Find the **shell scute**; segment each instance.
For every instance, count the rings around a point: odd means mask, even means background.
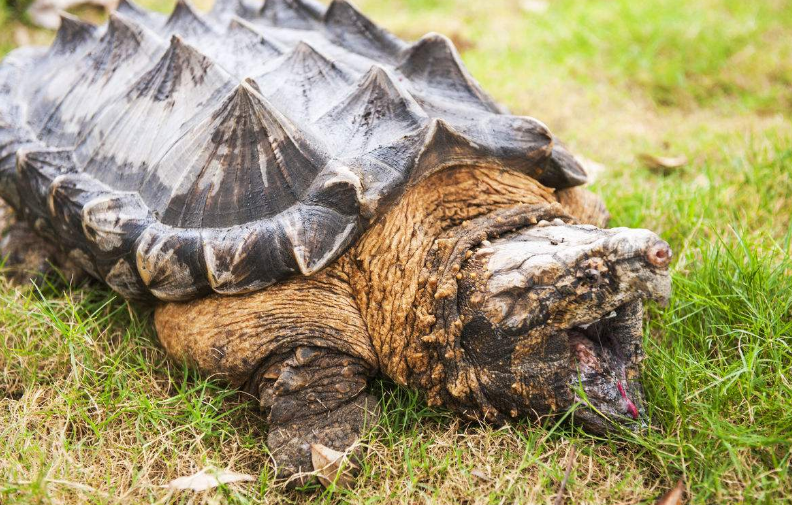
[[[349,50],[380,62],[395,63],[407,46],[403,41],[386,30],[376,25],[346,0],[333,0],[323,16],[324,25],[332,40]]]
[[[265,0],[259,12],[257,13],[256,18],[260,23],[272,26],[305,30],[310,30],[315,28],[320,21],[324,11],[324,7],[320,4],[311,0]]]
[[[106,25],[97,27],[67,15],[50,49],[17,49],[0,66],[0,195],[44,233],[62,243],[73,257],[123,296],[183,300],[213,292],[231,294],[260,289],[293,274],[311,275],[336,259],[406,189],[434,172],[460,165],[494,165],[528,174],[546,185],[561,188],[585,182],[585,171],[543,124],[529,117],[508,115],[469,74],[451,41],[432,33],[410,45],[371,21],[346,0],[334,0],[327,8],[312,0],[267,0],[259,7],[247,0],[219,0],[206,16],[182,0],[168,17],[143,10],[128,0],[123,0]]]
[[[159,39],[146,29],[130,22],[119,15],[113,14],[103,35],[93,47],[64,68],[55,68],[50,72],[41,76],[45,84],[32,93],[27,114],[27,125],[51,146],[66,147],[73,146],[84,126],[89,123],[92,116],[106,104],[116,99],[126,85],[151,63],[151,59],[160,49]]]
[[[499,113],[503,110],[481,88],[464,66],[458,53],[452,42],[445,36],[435,33],[431,33],[424,36],[407,50],[404,59],[397,69],[410,80],[417,83],[421,92],[426,95],[428,101],[438,100],[455,103],[457,107],[461,103],[484,112]]]
[[[186,300],[208,294],[211,290],[206,274],[204,263],[201,236],[201,231],[197,229],[182,229],[175,231],[159,224],[154,224],[143,231],[137,241],[135,248],[135,261],[136,269],[143,283],[151,294],[160,300],[171,301]]]

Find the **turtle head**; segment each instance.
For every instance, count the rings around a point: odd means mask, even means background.
[[[602,434],[618,424],[639,427],[642,408],[642,391],[639,379],[639,364],[642,357],[642,302],[650,298],[664,304],[670,296],[670,278],[668,270],[671,254],[669,245],[648,230],[620,228],[602,229],[586,225],[572,225],[556,220],[519,230],[480,245],[469,258],[461,272],[459,299],[463,323],[461,342],[466,358],[474,368],[482,394],[501,417],[535,417],[567,411],[577,406],[571,418],[589,431]]]

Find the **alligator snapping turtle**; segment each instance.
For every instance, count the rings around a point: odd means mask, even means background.
[[[334,0],[328,8],[308,0],[268,0],[257,9],[237,0],[221,0],[206,17],[182,0],[167,19],[123,1],[106,25],[97,27],[66,15],[52,47],[15,49],[0,66],[0,196],[14,208],[18,222],[1,245],[11,264],[44,268],[48,261],[77,265],[127,299],[156,301],[155,326],[167,353],[254,395],[269,413],[269,445],[282,477],[312,470],[311,450],[350,448],[377,414],[376,400],[366,392],[366,381],[378,372],[425,393],[429,403],[495,423],[523,417],[540,418],[578,407],[572,418],[594,433],[639,424],[642,406],[639,378],[643,300],[668,298],[670,247],[649,230],[603,229],[609,217],[599,198],[581,188],[587,173],[541,122],[503,110],[470,76],[448,38],[432,33],[409,45],[371,22],[344,0]]]

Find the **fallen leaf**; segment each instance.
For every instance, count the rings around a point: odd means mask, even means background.
[[[640,162],[651,171],[662,173],[663,175],[667,175],[687,164],[688,160],[685,156],[667,157],[660,157],[645,153],[640,153],[637,157]]]
[[[680,505],[683,503],[683,499],[685,488],[683,480],[679,479],[676,486],[661,497],[656,501],[656,505]]]
[[[203,491],[217,487],[223,484],[228,484],[238,482],[247,482],[256,481],[253,476],[226,470],[219,470],[206,468],[193,475],[177,478],[170,482],[167,487],[173,490],[189,490],[197,492]]]
[[[354,483],[354,476],[351,471],[356,468],[351,462],[345,453],[333,450],[321,444],[311,444],[311,449],[312,463],[318,479],[323,486],[327,487],[332,483],[341,488],[350,489]]]
[[[521,9],[525,12],[534,13],[543,13],[547,11],[549,7],[549,3],[545,0],[522,0],[519,5]]]

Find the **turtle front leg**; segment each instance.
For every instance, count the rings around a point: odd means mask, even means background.
[[[256,380],[261,406],[269,411],[269,425],[268,446],[275,460],[278,477],[288,477],[290,485],[303,485],[312,479],[314,469],[320,481],[327,486],[332,480],[348,486],[357,469],[354,461],[360,454],[358,443],[367,430],[376,422],[379,411],[376,399],[365,392],[370,367],[361,359],[331,350],[313,347],[299,347],[285,360],[277,361],[262,371],[260,378]]]
[[[313,478],[313,470],[325,485],[332,479],[337,452],[352,455],[366,429],[376,423],[377,409],[376,401],[364,391],[368,378],[378,371],[378,362],[347,280],[338,267],[331,267],[317,275],[279,283],[261,291],[237,297],[213,296],[187,303],[168,303],[157,308],[155,319],[158,337],[172,358],[189,362],[206,375],[224,377],[230,384],[255,396],[268,415],[269,425],[268,446],[276,464],[277,475],[293,486],[305,483]],[[340,477],[347,485],[351,478],[349,473]]]

